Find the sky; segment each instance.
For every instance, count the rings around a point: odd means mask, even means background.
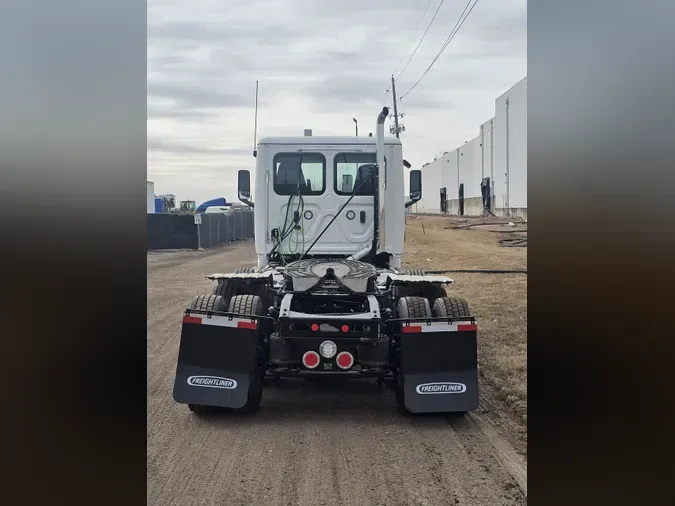
[[[526,76],[526,0],[479,0],[468,18],[419,84],[407,94],[438,53],[468,3],[463,0],[148,0],[147,92],[148,96],[148,180],[155,182],[155,194],[174,193],[177,199],[201,202],[218,197],[236,201],[237,170],[255,168],[253,155],[255,84],[259,80],[258,136],[302,135],[305,129],[312,129],[314,135],[354,135],[356,117],[360,135],[375,134],[375,119],[385,104],[392,108],[391,77],[394,73],[405,131],[401,134],[404,156],[415,169],[479,135],[479,125],[493,117],[495,99]],[[414,56],[408,61],[440,3],[444,2]]]

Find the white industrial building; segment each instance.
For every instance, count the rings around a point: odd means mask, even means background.
[[[461,214],[470,216],[483,215],[486,206],[497,216],[521,216],[527,219],[527,78],[525,78],[495,100],[495,116],[480,126],[478,136],[422,167],[423,197],[411,210],[417,213],[434,213]]]

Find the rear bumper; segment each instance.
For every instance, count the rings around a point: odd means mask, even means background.
[[[283,368],[272,368],[267,370],[266,378],[277,378],[281,377],[314,379],[338,377],[348,379],[369,379],[373,378],[382,379],[392,379],[394,375],[388,370],[375,370],[319,371],[299,369]]]
[[[180,403],[237,408],[243,407],[248,401],[251,385],[258,384],[264,373],[267,377],[376,379],[393,379],[405,408],[414,413],[473,411],[478,407],[477,329],[474,318],[437,318],[425,320],[389,320],[382,326],[373,324],[375,333],[386,331],[380,337],[347,332],[324,334],[279,335],[280,326],[270,317],[187,311],[184,317],[173,393],[175,401]],[[302,365],[302,355],[308,351],[318,352],[323,340],[331,340],[336,344],[337,352],[348,351],[354,356],[353,366],[345,370],[338,367],[334,358],[321,358],[317,367],[311,369]]]

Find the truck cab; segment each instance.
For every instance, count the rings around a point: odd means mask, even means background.
[[[377,139],[372,137],[268,137],[260,139],[257,148],[256,166],[252,192],[248,171],[240,171],[240,200],[251,204],[250,195],[255,206],[255,243],[258,267],[267,265],[273,252],[291,258],[309,257],[356,258],[371,249],[376,226],[378,229],[378,250],[388,252],[390,266],[399,268],[402,256],[405,220],[404,177],[404,164],[401,141],[395,137],[383,138],[383,167],[379,170],[377,186],[375,178],[371,178],[369,170],[378,166]],[[375,207],[375,200],[381,196],[379,206]],[[294,229],[285,234],[290,224]],[[421,185],[417,190],[421,195]]]

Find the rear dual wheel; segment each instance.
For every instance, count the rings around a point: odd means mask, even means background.
[[[442,297],[435,300],[432,308],[432,312],[435,317],[467,317],[471,316],[468,303],[465,299],[454,297]],[[459,416],[466,414],[466,411],[451,412],[450,415]]]
[[[396,303],[396,318],[411,319],[421,318],[424,319],[431,317],[431,310],[429,302],[427,298],[416,296],[410,296],[406,297],[401,297]],[[403,378],[399,363],[394,372],[394,388],[396,401],[400,410],[407,415],[409,412],[405,406]]]
[[[217,295],[222,297],[224,301],[226,309],[229,306],[230,301],[234,296],[238,295],[238,290],[236,285],[237,284],[227,280],[219,280],[217,284],[212,291],[212,295]]]
[[[264,374],[266,370],[266,359],[264,349],[261,341],[257,347],[256,359],[250,379],[247,403],[239,409],[231,409],[214,406],[191,404],[187,405],[191,411],[197,414],[209,415],[226,412],[253,413],[258,411],[262,399]],[[264,306],[260,297],[253,295],[236,295],[229,300],[229,308],[226,307],[223,297],[218,295],[204,295],[196,298],[191,308],[213,311],[228,312],[244,315],[257,316],[263,315]]]
[[[432,307],[432,312],[434,317],[467,317],[471,316],[468,303],[467,301],[461,298],[451,297],[443,296],[445,297],[440,297],[435,300]]]
[[[459,298],[443,296],[435,299],[431,307],[428,299],[424,297],[414,296],[409,297],[403,297],[398,300],[396,304],[396,318],[424,319],[432,317],[466,317],[470,316],[470,312],[467,300]],[[399,365],[394,372],[394,385],[396,400],[399,407],[404,413],[409,414],[409,412],[405,406],[403,378]],[[460,415],[465,414],[465,412],[457,412],[453,414]]]

